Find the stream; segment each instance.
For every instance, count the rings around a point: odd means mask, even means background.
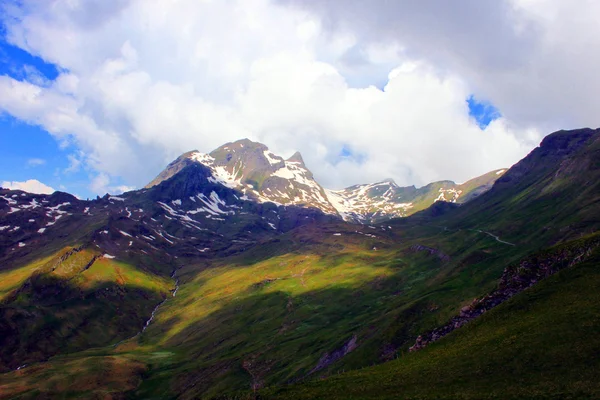
[[[153,310],[149,319],[145,323],[141,331],[131,337],[120,341],[113,345],[113,347],[116,347],[122,343],[126,341],[130,340],[139,336],[147,329],[154,319],[156,314],[159,309],[168,299],[168,296],[156,306]],[[177,277],[175,284],[175,288],[172,294],[172,297],[175,297],[179,288],[179,280]],[[170,277],[174,279],[177,269],[175,269]]]
[[[137,334],[135,335],[137,336],[141,334],[146,330],[153,320],[157,311],[168,299],[167,297],[165,300],[164,300],[156,306],[152,312],[150,317],[146,322],[144,326],[141,331]],[[179,288],[179,280],[177,277],[175,285],[175,289],[172,294],[172,297],[175,297]],[[174,270],[171,276],[171,278],[175,278],[175,275],[177,270]]]

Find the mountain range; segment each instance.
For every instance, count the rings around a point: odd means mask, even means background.
[[[84,202],[62,191],[46,196],[0,188],[0,397],[7,398],[332,398],[592,398],[600,396],[598,369],[600,299],[597,294],[600,235],[600,130],[583,129],[551,133],[526,157],[509,169],[495,170],[460,185],[444,180],[420,188],[400,187],[390,180],[330,191],[317,183],[298,152],[287,160],[246,139],[223,145],[209,154],[192,151],[181,155],[143,189]]]
[[[200,164],[210,169],[210,181],[238,191],[243,199],[249,199],[261,203],[270,202],[274,204],[287,206],[291,205],[318,209],[326,214],[338,216],[347,221],[363,223],[379,222],[391,218],[407,216],[424,209],[437,201],[455,202],[462,203],[479,195],[488,190],[505,169],[496,170],[459,185],[451,181],[435,182],[418,189],[413,186],[401,188],[390,179],[372,184],[355,185],[342,190],[328,190],[320,185],[306,166],[300,153],[296,153],[286,160],[270,151],[265,145],[245,139],[232,143],[228,143],[208,154],[192,151],[182,155],[174,161],[151,182],[144,188],[149,189],[172,177],[191,165]]]

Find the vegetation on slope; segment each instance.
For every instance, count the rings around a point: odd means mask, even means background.
[[[516,296],[512,299],[437,342],[418,352],[408,354],[397,360],[377,366],[349,372],[325,379],[308,382],[302,384],[262,390],[259,397],[265,399],[507,399],[538,398],[542,399],[596,398],[600,396],[600,318],[600,292],[596,289],[600,284],[600,255],[597,250],[592,259],[573,268],[564,270]]]
[[[68,247],[54,255],[22,267],[2,273],[0,277],[0,353],[0,368],[4,371],[45,359],[58,353],[75,351],[97,346],[103,346],[134,335],[140,330],[152,309],[168,294],[172,284],[170,280],[138,270],[134,266],[103,257],[94,250],[81,247]]]

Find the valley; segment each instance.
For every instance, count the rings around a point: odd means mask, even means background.
[[[552,133],[525,158],[507,170],[496,170],[460,185],[445,180],[419,188],[400,188],[392,180],[333,191],[319,186],[298,153],[286,160],[270,152],[264,145],[244,140],[224,145],[206,156],[192,150],[177,159],[143,189],[85,202],[61,191],[45,196],[0,188],[0,398],[84,397],[89,398],[274,398],[592,398],[599,395],[598,374],[598,282],[600,191],[600,130],[583,129]]]

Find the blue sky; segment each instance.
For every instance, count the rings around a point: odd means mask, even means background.
[[[492,104],[485,102],[481,102],[476,99],[472,94],[466,99],[469,109],[469,115],[473,117],[477,122],[480,128],[485,129],[492,121],[501,117],[500,112]]]
[[[19,120],[6,113],[0,113],[0,181],[25,181],[31,179],[35,179],[55,189],[64,191],[81,196],[85,198],[93,195],[89,189],[89,175],[82,169],[70,170],[71,164],[67,156],[77,150],[73,145],[66,142],[60,143],[42,128]],[[6,42],[4,35],[0,40],[0,75],[6,75],[20,81],[26,81],[55,80],[59,73],[58,68],[52,64],[47,63],[42,59]]]
[[[65,191],[83,198],[94,198],[97,194],[89,187],[93,174],[87,166],[79,162],[74,165],[72,158],[79,159],[79,152],[76,144],[68,140],[57,140],[42,127],[22,121],[5,112],[0,112],[0,182],[21,182],[31,179],[37,180],[57,190]],[[5,75],[19,81],[27,81],[47,85],[56,79],[60,72],[60,68],[7,42],[3,34],[0,38],[0,75]],[[119,176],[114,178],[117,183],[123,183]]]

